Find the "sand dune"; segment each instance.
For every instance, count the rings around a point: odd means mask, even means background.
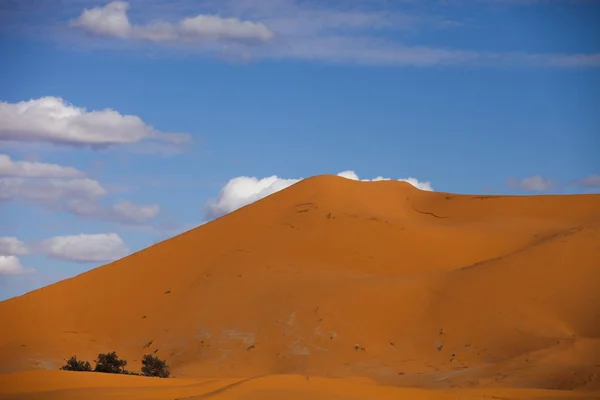
[[[229,390],[212,393],[218,398],[407,398],[422,399],[481,398],[492,395],[502,398],[592,398],[600,394],[600,195],[510,197],[506,196],[471,196],[421,191],[401,181],[359,182],[331,176],[313,177],[212,222],[106,266],[10,300],[0,303],[0,320],[7,321],[0,332],[1,372],[17,374],[0,376],[0,394],[18,398],[114,398],[172,398],[200,398],[223,386],[243,382]],[[142,355],[151,351],[168,361],[176,379],[164,380],[55,371],[71,354],[90,361],[100,352],[116,350],[135,369]],[[33,383],[18,386],[25,379]],[[19,372],[34,369],[51,371]]]

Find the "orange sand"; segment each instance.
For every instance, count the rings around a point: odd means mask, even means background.
[[[476,398],[600,398],[600,195],[508,197],[456,195],[421,191],[401,181],[359,182],[331,176],[313,177],[219,219],[113,263],[0,304],[0,374],[0,399],[139,398],[347,399],[380,398],[443,399]],[[128,369],[137,370],[142,354],[154,352],[170,364],[175,380],[56,371],[71,354],[92,361],[99,352],[114,351],[129,362]]]

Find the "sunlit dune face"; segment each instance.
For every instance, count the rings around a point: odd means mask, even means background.
[[[337,176],[321,176],[303,180],[260,200],[179,236],[82,275],[0,303],[0,320],[7,321],[0,332],[0,355],[4,374],[0,393],[25,399],[28,392],[39,392],[40,398],[103,398],[118,392],[129,398],[193,398],[211,393],[218,398],[317,398],[348,399],[355,395],[377,398],[453,399],[492,393],[499,398],[563,396],[553,389],[576,390],[580,398],[592,398],[600,391],[600,273],[600,195],[511,197],[467,196],[420,190],[408,183],[391,181],[361,182]],[[101,352],[114,351],[136,372],[143,355],[152,352],[168,362],[175,380],[56,371],[74,353],[80,359],[92,361]],[[400,387],[416,387],[442,390],[435,392]]]

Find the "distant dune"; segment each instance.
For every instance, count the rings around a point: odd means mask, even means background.
[[[0,373],[0,399],[190,398],[299,399],[409,398],[415,399],[508,398],[600,398],[600,195],[538,196],[477,196],[421,191],[406,183],[393,181],[361,182],[333,176],[318,176],[304,180],[284,190],[195,229],[103,267],[0,303]],[[114,350],[129,362],[128,369],[135,370],[143,354],[151,351],[167,361],[176,380],[55,371],[72,355],[92,361],[98,353]]]

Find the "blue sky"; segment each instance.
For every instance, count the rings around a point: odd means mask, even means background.
[[[4,62],[0,64],[0,300],[86,271],[189,229],[314,174],[340,174],[353,179],[405,179],[422,189],[458,193],[534,194],[553,193],[596,193],[600,191],[600,89],[600,1],[471,0],[415,1],[198,0],[108,2],[85,0],[62,1],[4,0],[0,5],[0,48]]]

